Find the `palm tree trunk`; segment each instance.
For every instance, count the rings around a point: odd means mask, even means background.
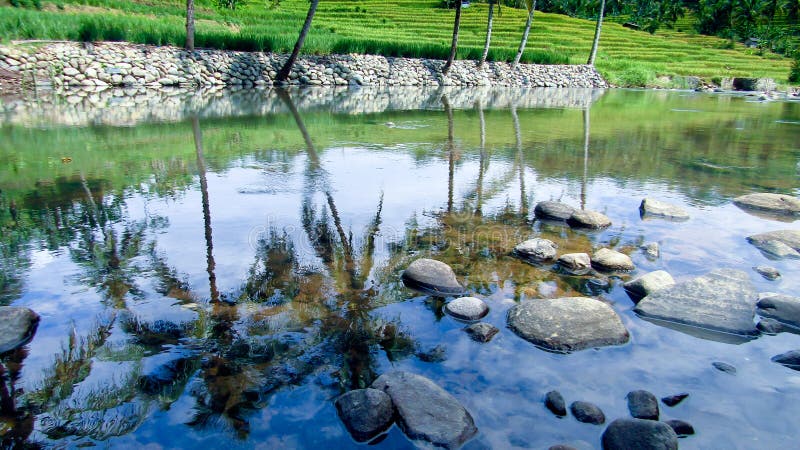
[[[481,68],[487,59],[490,46],[493,22],[494,0],[489,0],[488,20],[487,27],[487,31],[484,48],[481,59],[478,65],[478,68]]]
[[[590,65],[594,65],[595,60],[600,38],[605,6],[605,0],[601,0],[600,9],[596,25],[595,33],[591,51],[587,64]]]
[[[519,63],[526,46],[531,26],[533,21],[536,4],[536,0],[532,0],[529,11],[523,35],[518,51],[512,64],[512,68],[516,68]]]
[[[319,2],[319,0],[312,0],[303,26],[291,54],[289,58],[279,72],[275,81],[277,83],[285,83],[288,79],[289,75],[303,45],[303,43],[308,33]]]
[[[456,55],[457,47],[458,37],[460,26],[461,13],[462,9],[461,0],[456,0],[456,14],[454,22],[454,26],[450,52],[448,59],[445,65],[442,70],[442,75],[446,76],[449,72]]]
[[[189,51],[194,51],[195,18],[194,17],[194,0],[187,0],[186,3],[187,7],[186,14],[186,37],[185,48]]]

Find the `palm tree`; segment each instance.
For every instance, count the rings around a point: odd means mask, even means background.
[[[303,45],[305,39],[308,33],[319,2],[319,0],[312,0],[304,23],[292,52],[289,58],[279,72],[276,78],[275,82],[279,84],[285,83],[288,79],[289,75]]]
[[[587,64],[590,65],[594,65],[595,60],[600,38],[601,31],[604,14],[605,4],[605,0],[601,0],[595,31],[592,47],[589,58]]]
[[[185,48],[190,51],[194,51],[194,35],[195,31],[194,14],[194,0],[186,0],[186,37]]]
[[[525,0],[525,5],[528,10],[528,15],[525,27],[520,45],[518,51],[512,64],[512,68],[516,68],[519,63],[526,46],[531,26],[533,21],[536,4],[536,0]]]
[[[452,39],[450,53],[447,60],[445,65],[442,70],[442,75],[446,77],[449,72],[456,55],[458,38],[462,8],[461,0],[455,0],[456,6],[456,13],[454,22],[454,26]]]
[[[484,48],[482,55],[477,67],[481,69],[487,58],[490,46],[493,22],[494,6],[495,0],[489,0],[488,20],[487,25],[487,30]]]

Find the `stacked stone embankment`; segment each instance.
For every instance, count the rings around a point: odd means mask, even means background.
[[[140,87],[157,88],[179,86],[234,86],[253,87],[273,84],[287,56],[273,53],[200,50],[189,52],[180,48],[105,42],[97,43],[52,42],[33,46],[0,46],[0,69],[20,73],[25,81],[38,86],[46,85],[58,88],[71,86],[98,87]],[[603,88],[608,85],[591,65],[543,65],[521,64],[514,68],[506,62],[488,63],[478,70],[474,61],[456,61],[447,77],[441,75],[442,60],[402,58],[352,54],[348,55],[301,56],[289,76],[289,84],[323,86],[351,85],[394,86],[442,86],[574,87]]]

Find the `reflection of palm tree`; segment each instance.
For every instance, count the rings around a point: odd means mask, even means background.
[[[524,217],[528,211],[528,206],[524,175],[525,169],[524,157],[519,119],[517,112],[516,105],[511,105],[511,111],[515,133],[515,139],[517,154],[517,161],[519,173],[520,201],[520,214]]]
[[[199,174],[204,223],[204,231],[206,243],[207,255],[207,270],[209,279],[210,291],[210,301],[215,302],[219,301],[219,293],[216,285],[215,264],[213,253],[213,242],[209,198],[205,163],[203,151],[203,145],[202,134],[197,116],[192,117],[192,126],[196,152],[197,164]]]
[[[453,112],[448,98],[446,94],[443,94],[441,98],[446,113],[448,125],[447,150],[448,154],[448,195],[447,212],[450,213],[453,211],[454,179],[454,154],[455,150],[454,137],[454,127]]]
[[[589,152],[590,128],[590,111],[588,106],[583,110],[584,128],[584,149],[583,174],[581,188],[581,209],[585,209],[587,189],[588,166]]]

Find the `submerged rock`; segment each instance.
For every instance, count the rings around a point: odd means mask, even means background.
[[[641,276],[631,281],[624,283],[624,287],[629,294],[636,300],[637,300],[665,288],[673,286],[675,282],[671,275],[667,271],[659,270]]]
[[[785,366],[796,371],[800,371],[800,350],[794,350],[778,355],[774,356],[771,360],[772,361]]]
[[[775,319],[783,323],[796,328],[800,328],[800,297],[796,297],[780,294],[770,294],[760,296],[757,306],[757,313],[763,317]]]
[[[712,366],[716,369],[722,372],[734,375],[737,373],[737,369],[732,365],[724,362],[716,361],[712,362]]]
[[[336,409],[340,418],[349,432],[356,441],[361,442],[367,441],[378,435],[389,428],[392,424],[394,419],[394,413],[392,401],[388,394],[380,390],[368,388],[350,391],[339,397],[335,402]]]
[[[756,266],[752,268],[764,278],[771,281],[775,280],[781,276],[780,272],[776,268],[768,266]]]
[[[756,327],[761,332],[765,334],[775,335],[780,333],[786,331],[786,330],[783,324],[775,319],[766,318],[759,321]]]
[[[671,427],[676,434],[680,437],[694,435],[695,431],[692,425],[685,421],[677,419],[673,419],[663,422]]]
[[[573,447],[566,445],[562,444],[558,444],[549,447],[548,450],[578,450]]]
[[[398,415],[398,425],[411,440],[423,440],[435,446],[451,449],[460,447],[477,433],[472,416],[453,396],[427,378],[406,372],[398,371],[381,375],[373,383],[371,387],[383,391],[390,396]]]
[[[690,218],[689,214],[685,210],[678,206],[658,200],[650,198],[644,198],[640,205],[640,214],[642,218],[657,217],[677,221],[684,221]]]
[[[755,193],[738,197],[733,200],[733,203],[740,208],[747,210],[754,210],[778,215],[791,216],[800,216],[800,199],[789,195],[769,193]]]
[[[425,258],[414,260],[404,271],[402,275],[403,282],[410,288],[424,292],[433,295],[445,296],[458,295],[464,292],[463,288],[458,282],[454,272],[451,267],[442,262]]]
[[[541,299],[526,301],[515,306],[508,311],[507,321],[509,328],[522,338],[547,350],[561,352],[578,351],[586,348],[625,344],[629,338],[629,333],[614,310],[604,302],[584,297],[571,297],[567,298]]]
[[[666,423],[652,420],[621,418],[612,422],[602,434],[602,446],[604,450],[678,450],[678,437],[674,430]]]
[[[577,228],[584,228],[597,229],[609,227],[612,223],[610,219],[605,215],[599,212],[582,210],[577,210],[567,219],[567,223],[572,227]]]
[[[754,336],[758,334],[753,322],[755,307],[756,292],[749,280],[748,275],[742,271],[729,269],[718,269],[700,277],[659,290],[643,298],[634,309],[636,313],[646,318],[658,319],[726,333],[749,336]]]
[[[660,255],[660,248],[659,244],[655,242],[651,242],[643,245],[640,248],[644,251],[646,256],[650,259],[657,259]]]
[[[432,348],[427,351],[419,351],[416,355],[421,361],[433,363],[438,362],[444,362],[447,358],[447,350],[445,345],[439,344]]]
[[[661,400],[664,404],[670,407],[674,407],[680,403],[690,395],[687,393],[680,393],[675,395],[664,397]]]
[[[650,392],[642,390],[635,390],[637,391],[632,391],[627,394],[628,409],[632,417],[641,419],[658,420],[659,416],[659,411],[658,402],[655,396]]]
[[[602,247],[600,250],[596,251],[592,257],[592,265],[600,270],[613,271],[630,271],[636,269],[630,257],[622,253]]]
[[[548,261],[555,258],[558,246],[553,242],[549,240],[540,238],[535,238],[533,239],[527,240],[519,244],[515,247],[514,252],[521,257],[536,262]]]
[[[589,402],[581,401],[575,401],[570,406],[570,410],[575,418],[580,422],[598,425],[605,423],[605,416],[602,410],[597,406]]]
[[[800,230],[778,230],[749,236],[746,240],[763,252],[775,257],[782,258],[800,258]]]
[[[557,416],[562,417],[566,416],[566,406],[565,401],[561,393],[557,390],[553,390],[548,392],[545,396],[545,405],[551,412]]]
[[[538,203],[535,207],[534,212],[536,217],[541,219],[552,220],[565,221],[575,212],[575,208],[560,202],[550,201],[544,201]]]
[[[445,311],[452,316],[458,319],[470,321],[479,320],[488,314],[489,308],[483,300],[473,297],[461,297],[451,301],[445,305]]]
[[[485,343],[490,341],[499,331],[499,329],[492,325],[484,322],[480,322],[478,323],[472,324],[466,327],[465,330],[470,336],[473,340]]]
[[[139,389],[146,394],[155,395],[159,394],[168,388],[179,383],[187,377],[195,370],[196,366],[193,360],[187,357],[179,357],[157,367],[151,373],[139,377],[138,381]]]
[[[568,254],[564,254],[558,258],[558,263],[563,267],[571,271],[575,272],[587,270],[591,268],[591,261],[589,255],[585,253],[572,253]]]
[[[0,354],[14,350],[30,341],[36,331],[40,318],[38,314],[28,308],[5,306],[0,308]]]

